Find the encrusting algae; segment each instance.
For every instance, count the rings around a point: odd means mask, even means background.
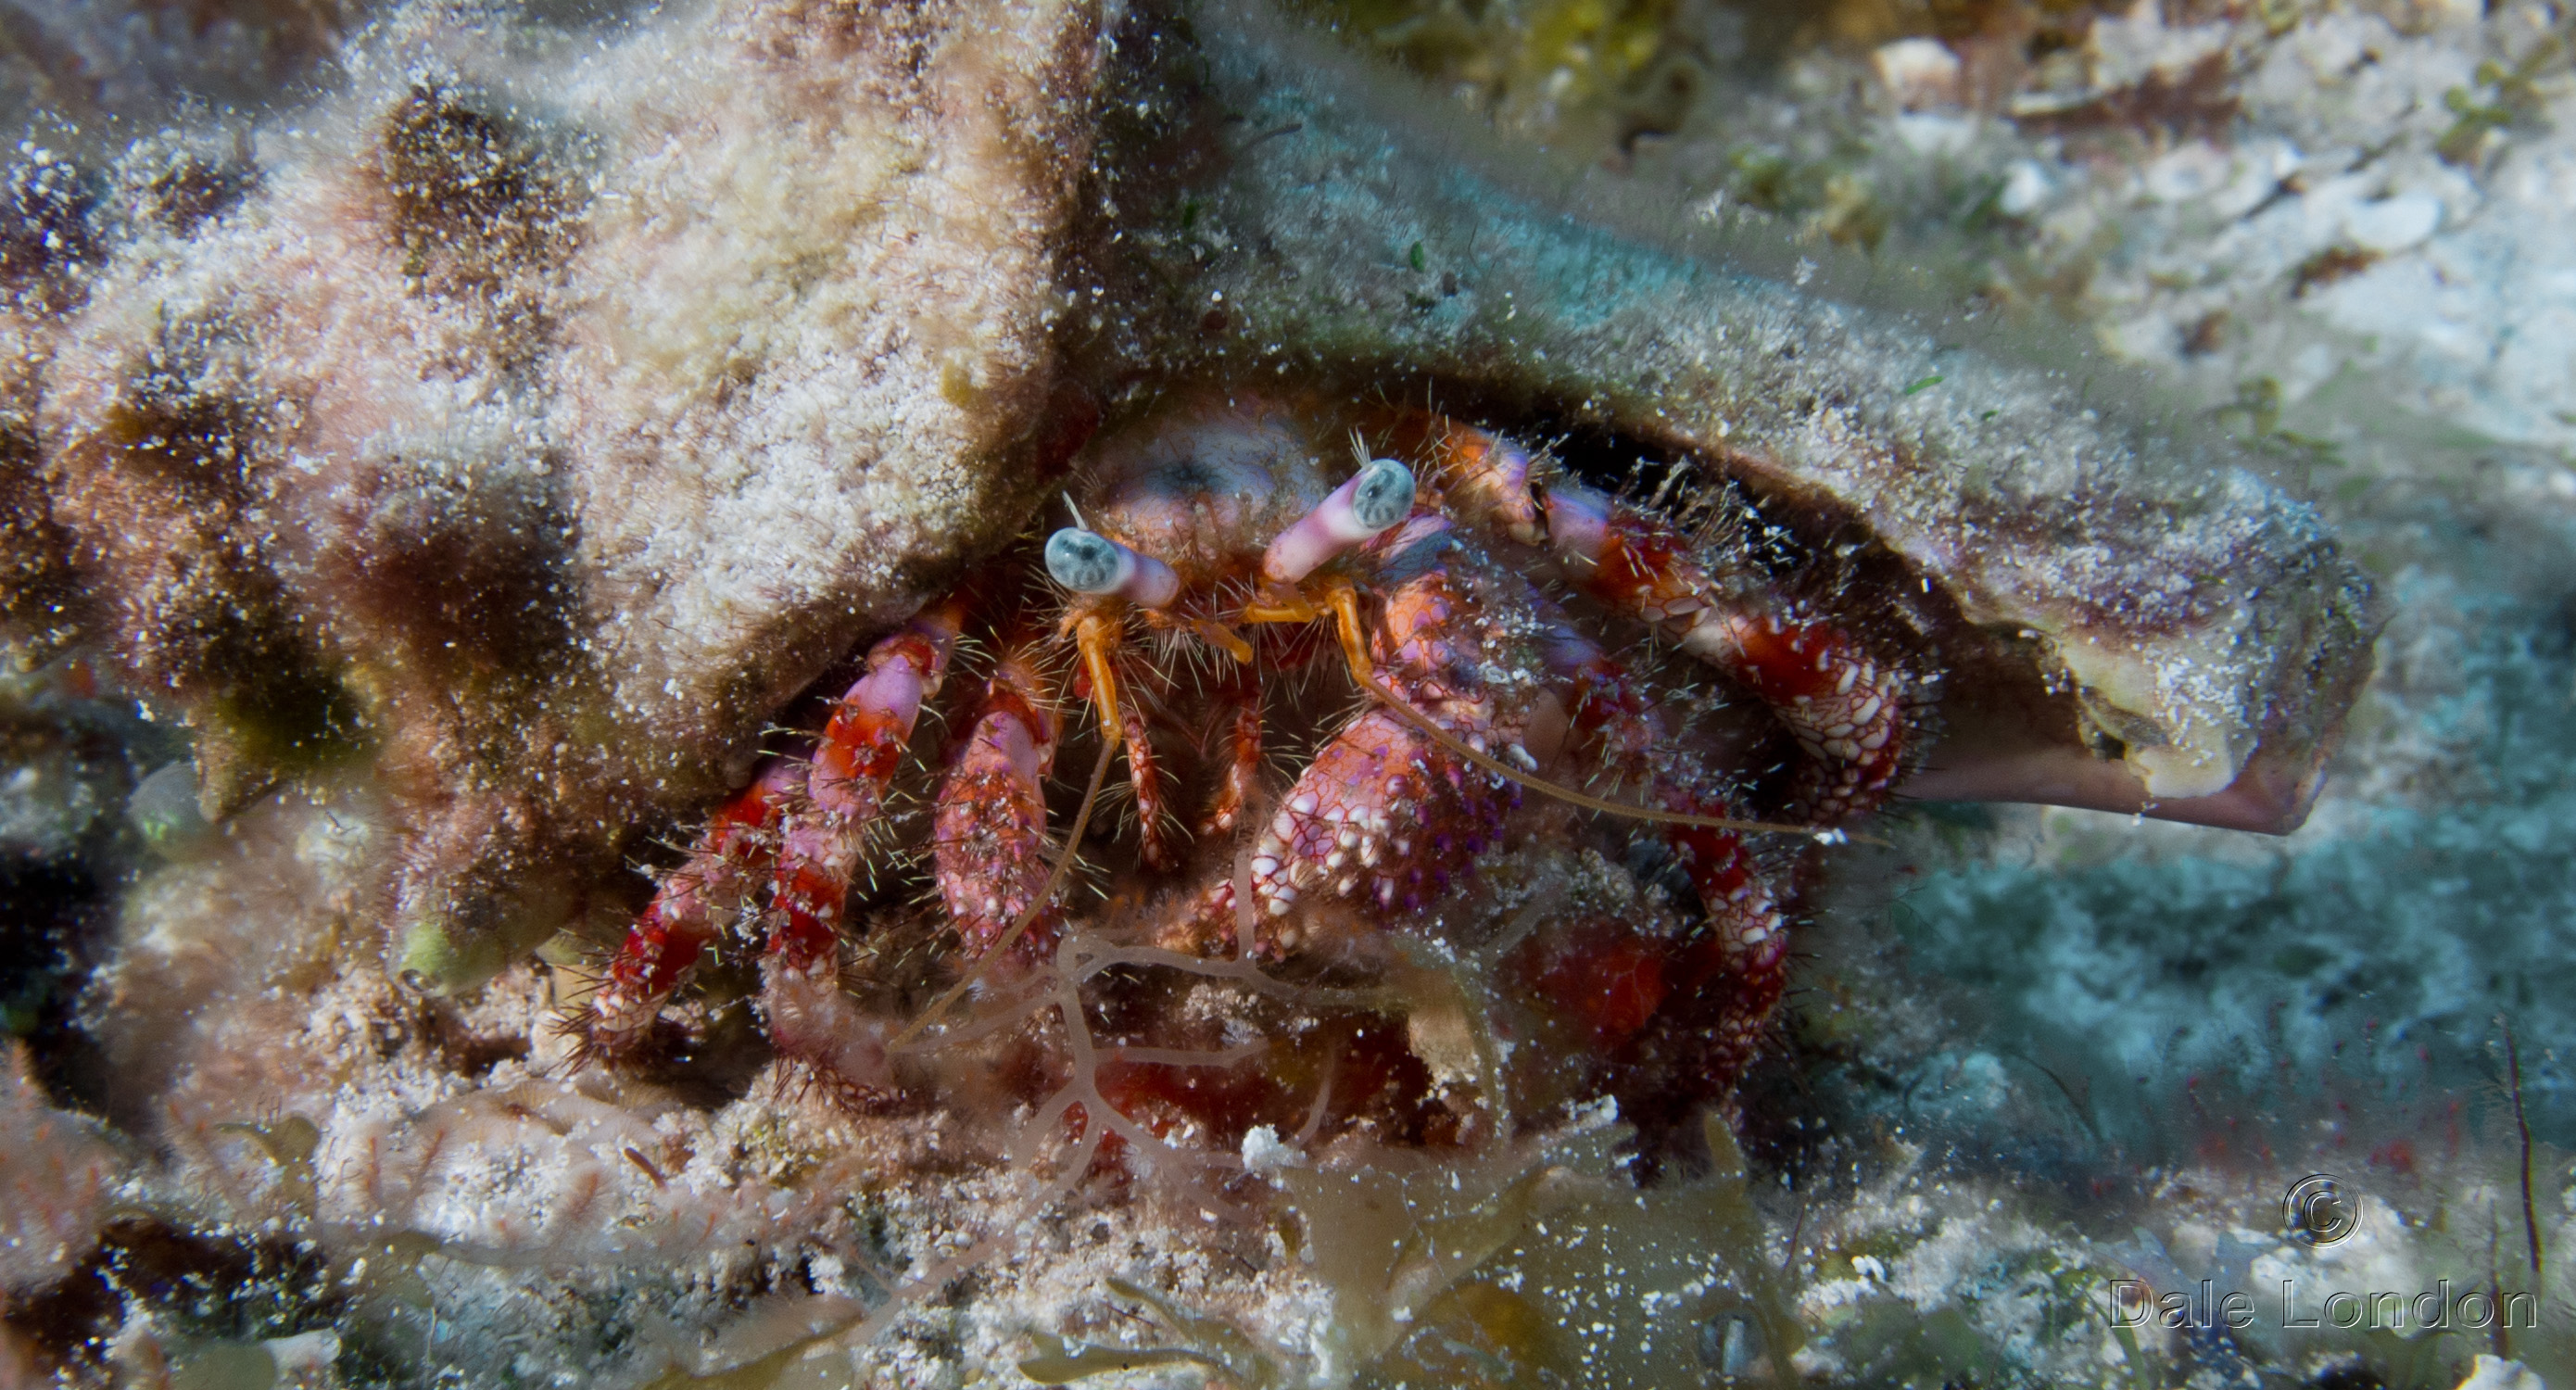
[[[79,998],[95,1087],[7,1078],[0,1190],[48,1193],[0,1218],[0,1371],[80,1382],[518,1383],[817,1384],[1142,1370],[1255,1384],[1632,1383],[1641,1374],[1793,1377],[1803,1317],[1723,1116],[1780,988],[1780,929],[1835,855],[1794,835],[1713,840],[1719,818],[1819,831],[1888,795],[2044,800],[2267,831],[2299,822],[2369,656],[2374,600],[2313,513],[2260,481],[2224,441],[2170,425],[1964,321],[1924,327],[1738,269],[1762,258],[1564,188],[1525,186],[1263,12],[960,4],[695,4],[575,28],[421,4],[377,17],[309,103],[258,120],[212,116],[139,141],[71,128],[14,164],[0,262],[1,609],[24,661],[99,673],[189,734],[205,818],[148,855]],[[802,738],[889,668],[909,682],[878,817],[820,849]],[[936,773],[986,755],[1025,819],[1026,894],[938,859],[936,816],[992,827]],[[708,887],[698,941],[611,1038],[590,992],[633,923],[678,915],[674,886]],[[1275,537],[1337,520],[1350,431],[1419,479],[1422,497],[1290,575]],[[1066,525],[1183,577],[1110,588],[1136,611],[1069,606],[1031,536]],[[1181,478],[1179,536],[1238,502],[1267,529],[1195,572],[1118,480]],[[1303,841],[1283,744],[1308,774],[1375,757],[1348,844]],[[772,873],[830,869],[798,994],[779,988]],[[1451,779],[1420,823],[1457,839],[1399,901],[1408,822],[1381,820],[1408,766]],[[1081,770],[1125,750],[1135,799],[1075,829]],[[779,768],[784,791],[734,854],[709,813]],[[169,1290],[193,1266],[261,1290],[256,1312],[217,1313]],[[1324,905],[1347,850],[1382,872],[1375,909]],[[1435,465],[1457,440],[1528,465],[1509,485]],[[939,666],[877,644],[945,622]],[[1564,793],[1683,818],[1678,830],[1571,805]],[[1606,1250],[1627,1282],[1588,1289],[1580,1267]]]

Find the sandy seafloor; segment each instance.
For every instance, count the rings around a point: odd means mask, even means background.
[[[1764,1209],[1819,1228],[1793,1281],[1800,1317],[1824,1337],[1800,1366],[1820,1383],[2475,1384],[2485,1390],[2576,1381],[2576,1305],[2555,1249],[2576,1250],[2576,952],[2576,784],[2576,99],[2568,80],[2576,29],[2559,6],[2252,4],[2168,21],[2151,5],[2094,22],[2075,58],[1981,91],[1974,42],[1819,47],[1759,77],[1743,69],[1741,16],[1712,10],[1693,34],[1719,79],[1671,129],[1631,143],[1634,170],[1703,199],[1705,213],[1817,236],[1875,218],[1881,256],[1920,254],[2022,295],[2265,440],[2283,482],[2312,494],[2381,585],[2390,612],[2375,675],[2308,826],[2281,841],[2056,809],[1919,806],[1891,819],[1892,848],[1855,850],[1808,936],[1793,1055],[1759,1082],[1774,1115],[1756,1154],[1805,1186]],[[2357,1290],[2531,1286],[2539,1262],[2540,1327],[2515,1337],[2164,1332],[2066,1334],[2065,1318],[2097,1316],[2099,1278],[2126,1272],[2158,1288]],[[156,828],[186,816],[160,778],[128,793],[129,772],[173,757],[168,734],[46,689],[18,705],[76,732],[0,769],[0,839],[31,868],[12,884],[25,897],[125,823]],[[2047,113],[2082,108],[2086,93],[2183,79],[2216,54],[2231,74],[2213,108],[2050,132]],[[2280,1192],[2310,1171],[2334,1173],[2365,1212],[2357,1234],[2318,1250],[2281,1239]],[[204,1386],[321,1376],[310,1350],[270,1343],[268,1364]],[[1714,1384],[1734,1365],[1717,1324],[1698,1361]],[[2527,1168],[2541,1260],[2527,1249],[2520,1177]],[[1854,1329],[1898,1305],[1915,1318],[1882,1334]],[[1187,1384],[1204,1370],[1164,1367],[1135,1376]],[[59,33],[78,29],[63,13],[18,6]],[[2081,1267],[2097,1279],[2051,1285],[2043,1272]]]
[[[2348,10],[2310,18],[2258,43],[2228,139],[2149,141],[2129,163],[2049,164],[2063,143],[2000,140],[1989,125],[1932,112],[1890,117],[1892,143],[2000,173],[1999,199],[2016,204],[2032,258],[2094,261],[2081,301],[2117,351],[2219,395],[2276,400],[2279,475],[2317,500],[2381,583],[2390,615],[2376,670],[2325,793],[2305,829],[2279,842],[2054,810],[1927,814],[1926,833],[1977,824],[1993,831],[1960,865],[1930,872],[1890,910],[1912,965],[1970,986],[2007,1047],[2075,1059],[2106,1080],[2334,1070],[2421,1090],[2475,1091],[2509,1021],[2525,1049],[2524,1100],[2539,1131],[2565,1141],[2576,1116],[2555,1051],[2566,1039],[2566,877],[2554,862],[2568,812],[2558,756],[2571,720],[2568,608],[2576,501],[2576,259],[2558,225],[2576,198],[2576,147],[2548,128],[2505,137],[2468,169],[2431,148],[2459,126],[2452,95],[2522,11],[2400,34],[2384,16]],[[2170,62],[2228,43],[2226,25],[2162,27],[2136,16],[2096,28]],[[2357,268],[2305,285],[2324,256],[2360,248]]]
[[[2557,855],[2571,812],[2561,754],[2576,711],[2568,622],[2576,523],[2576,255],[2559,224],[2576,199],[2576,143],[2545,128],[2510,137],[2472,172],[2428,148],[2457,121],[2443,102],[2517,11],[2402,36],[2382,16],[2349,10],[2311,18],[2262,43],[2229,139],[2164,141],[2129,164],[2050,165],[2054,142],[2008,141],[1978,122],[1922,112],[1888,119],[1893,142],[1992,170],[2028,225],[2025,253],[2047,260],[2082,242],[2095,263],[2081,301],[2121,352],[2209,390],[2276,398],[2280,475],[2312,495],[2382,584],[2391,621],[2334,773],[2305,829],[2279,841],[2054,809],[1925,808],[1914,834],[1961,848],[1880,907],[1907,965],[1966,991],[1994,1054],[2040,1057],[2093,1078],[2095,1122],[2135,1143],[2152,1115],[2174,1145],[2205,1143],[2172,1110],[2192,1081],[2259,1089],[2287,1115],[2305,1094],[2389,1139],[2413,1129],[2400,1113],[2444,1095],[2488,1100],[2509,1024],[2523,1053],[2523,1098],[2536,1134],[2576,1140],[2576,1101],[2557,1053],[2568,1041],[2568,879]],[[2133,18],[2123,42],[2207,52],[2226,26],[2161,29]],[[2367,264],[2322,286],[2297,284],[2319,254],[2360,246]],[[2227,319],[2215,345],[2191,342],[2214,313]]]

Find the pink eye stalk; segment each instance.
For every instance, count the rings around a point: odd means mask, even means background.
[[[1294,584],[1342,553],[1403,521],[1412,511],[1416,489],[1413,473],[1404,463],[1382,457],[1371,461],[1269,545],[1262,559],[1262,574],[1276,584]]]
[[[1147,608],[1160,608],[1171,604],[1181,587],[1177,574],[1168,566],[1107,537],[1080,527],[1065,527],[1052,534],[1045,547],[1044,558],[1049,575],[1061,586],[1078,593],[1120,596]]]

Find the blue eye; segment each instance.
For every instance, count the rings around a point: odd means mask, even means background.
[[[1056,582],[1075,592],[1096,594],[1114,591],[1125,581],[1130,564],[1123,548],[1103,536],[1081,528],[1067,527],[1053,533],[1046,544],[1044,556],[1047,569]]]
[[[1414,476],[1407,466],[1395,460],[1382,458],[1371,461],[1362,471],[1351,499],[1353,515],[1371,531],[1382,531],[1405,519],[1412,509],[1416,488]]]

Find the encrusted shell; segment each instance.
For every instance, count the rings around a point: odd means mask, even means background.
[[[2265,482],[2241,448],[2174,410],[2155,412],[2108,363],[2024,360],[2045,349],[1975,322],[1877,314],[1738,269],[1722,240],[1693,253],[1687,222],[1612,188],[1522,189],[1461,135],[1391,146],[1388,111],[1302,76],[1335,60],[1306,41],[1256,23],[1211,66],[1231,152],[1189,195],[1201,208],[1188,235],[1121,236],[1153,269],[1137,281],[1176,287],[1162,339],[1193,343],[1206,368],[1262,376],[1328,377],[1396,395],[1428,388],[1495,402],[1546,402],[1555,413],[1687,452],[1770,493],[1849,516],[1993,641],[1976,654],[1957,652],[1945,754],[1908,789],[1919,796],[2050,801],[2278,831],[2302,819],[2343,713],[2366,674],[2379,617],[2368,580],[2344,557],[2314,510]],[[1188,333],[1208,305],[1223,306],[1225,334]],[[1598,207],[1604,223],[1575,222],[1560,207]]]

